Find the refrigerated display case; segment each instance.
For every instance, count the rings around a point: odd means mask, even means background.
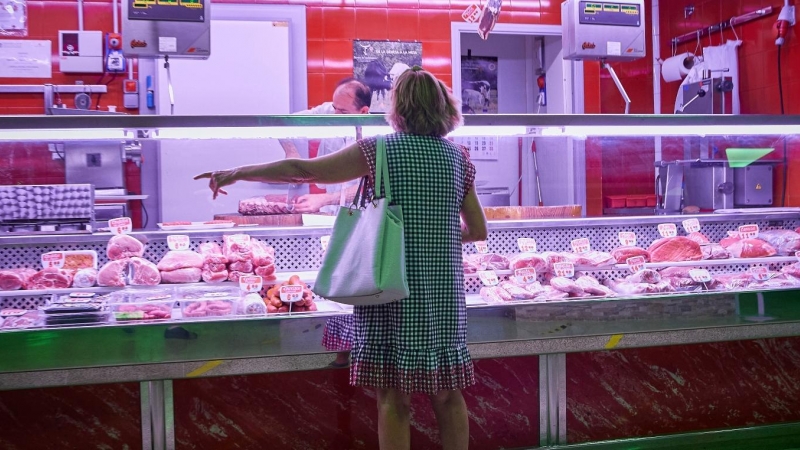
[[[564,353],[798,336],[800,332],[800,308],[795,303],[800,287],[797,250],[792,245],[749,254],[741,248],[724,257],[728,250],[694,242],[696,227],[713,244],[740,233],[786,230],[790,243],[800,223],[800,208],[783,207],[649,216],[554,218],[491,221],[485,250],[468,243],[463,251],[479,273],[492,268],[500,281],[523,286],[539,283],[523,297],[502,301],[487,293],[480,274],[471,270],[465,276],[470,351],[475,359],[539,355],[539,394],[563,399]],[[351,308],[315,297],[317,311],[247,314],[232,305],[231,312],[213,317],[190,317],[176,286],[162,284],[173,296],[137,297],[170,311],[165,317],[138,315],[119,306],[139,303],[114,298],[141,293],[142,287],[101,287],[0,291],[0,308],[7,312],[0,336],[0,390],[69,385],[137,381],[149,392],[171,393],[170,382],[201,370],[199,377],[325,369],[335,357],[321,345],[326,322],[351,313]],[[555,142],[569,165],[560,185],[552,181],[544,190],[585,190],[585,146],[600,143],[607,152],[630,136],[655,140],[670,139],[689,149],[720,138],[744,147],[767,136],[798,146],[800,116],[497,116],[467,116],[460,136],[496,136],[509,140],[512,155],[519,139]],[[76,117],[5,117],[0,120],[0,144],[17,142],[50,143],[87,140],[124,142],[153,141],[212,142],[221,149],[245,140],[319,138],[359,134],[367,136],[390,131],[381,116]],[[296,275],[311,288],[323,254],[322,238],[330,234],[330,225],[134,231],[129,234],[145,244],[143,258],[156,264],[168,250],[167,237],[175,234],[188,235],[192,251],[204,242],[222,244],[224,235],[244,233],[275,249],[276,279],[264,284],[279,283]],[[43,252],[96,251],[98,268],[107,263],[108,231],[73,234],[0,233],[0,269],[41,268]],[[68,323],[46,319],[47,311],[36,311],[53,299],[74,293],[104,297],[108,313],[98,320]],[[611,253],[625,246],[646,250],[656,241],[681,237],[680,243],[651,261],[615,260]],[[554,262],[572,261],[572,272],[561,280],[584,278],[591,286],[573,283],[537,297],[535,289],[551,286]],[[542,444],[559,442],[565,405],[543,402],[540,414],[553,420],[541,427],[557,427],[541,439]],[[507,259],[526,251],[542,257],[543,264],[522,258],[518,267],[536,267],[536,273],[514,271]],[[158,410],[166,404],[161,401],[149,404]],[[217,285],[236,290],[235,282]],[[520,162],[520,180],[528,173]],[[534,190],[528,179],[521,189]],[[208,362],[225,361],[208,369]],[[188,288],[209,286],[196,282]]]

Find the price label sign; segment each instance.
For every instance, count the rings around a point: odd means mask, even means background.
[[[43,268],[62,268],[65,261],[65,257],[64,253],[60,252],[49,252],[41,255],[41,260]]]
[[[6,317],[11,316],[21,316],[29,312],[29,310],[21,309],[5,309],[0,311],[0,316]]]
[[[574,264],[567,262],[553,263],[553,271],[557,277],[565,277],[570,278],[574,276]]]
[[[108,223],[111,233],[115,235],[128,234],[132,231],[132,220],[128,217],[123,217],[119,218],[108,220]]]
[[[701,228],[700,225],[699,220],[695,218],[691,218],[693,219],[689,219],[682,221],[683,229],[688,233],[699,232]]]
[[[644,256],[636,256],[626,259],[626,263],[629,267],[629,268],[632,273],[636,273],[643,269],[644,269],[646,260],[645,260]]]
[[[481,10],[478,5],[473,3],[473,4],[469,5],[466,10],[462,14],[462,19],[469,23],[476,23],[479,19],[481,14]]]
[[[758,281],[765,281],[769,279],[770,275],[767,267],[751,267],[750,272],[754,279]]]
[[[168,235],[167,237],[168,249],[176,251],[184,251],[189,249],[190,244],[190,240],[189,236],[185,235]]]
[[[528,284],[533,283],[536,279],[536,270],[532,268],[521,268],[515,270],[514,275],[516,280],[518,284]]]
[[[658,230],[660,235],[665,238],[677,236],[677,225],[670,223],[664,224],[658,224]]]
[[[484,271],[477,271],[480,281],[486,286],[494,286],[499,284],[499,279],[496,273],[492,270],[488,270]]]
[[[88,292],[74,292],[69,294],[70,299],[71,298],[78,299],[90,299],[94,297],[96,293]]]
[[[325,235],[327,236],[322,236],[320,237],[320,241],[323,252],[324,253],[326,252],[330,241],[330,235]]]
[[[239,279],[239,286],[241,291],[249,293],[254,292],[258,292],[262,289],[263,283],[262,276],[249,275],[247,276],[241,276]]]
[[[548,261],[552,264],[562,263],[566,262],[566,258],[562,255],[555,254],[553,255],[548,256]]]
[[[689,271],[689,275],[692,280],[699,283],[707,283],[712,281],[712,278],[708,270],[704,269],[692,269]]]
[[[245,246],[250,244],[251,237],[249,235],[245,234],[234,234],[236,235],[232,235],[228,236],[228,239],[233,243],[240,246]]]
[[[743,225],[738,228],[739,237],[743,239],[749,239],[756,238],[759,233],[759,227],[755,223],[750,225]]]
[[[621,246],[635,246],[637,241],[636,240],[636,236],[634,232],[619,232],[619,239]]]
[[[302,300],[303,294],[303,286],[295,285],[285,285],[280,288],[279,294],[281,301],[288,303],[293,303]]]
[[[481,254],[485,254],[489,253],[488,245],[486,241],[476,241],[473,243],[476,249],[477,253]]]
[[[537,245],[535,239],[531,238],[519,238],[517,242],[519,247],[522,252],[528,252],[535,253],[537,250]]]
[[[590,242],[588,238],[580,238],[571,241],[572,250],[576,253],[585,253],[590,251]]]

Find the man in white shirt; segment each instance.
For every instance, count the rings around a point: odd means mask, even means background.
[[[296,114],[368,114],[372,95],[370,88],[362,82],[354,78],[347,78],[338,83],[333,95],[331,102],[327,102]],[[319,212],[335,212],[336,206],[343,202],[347,205],[354,198],[358,185],[358,179],[347,183],[319,186],[327,191],[323,194],[308,194],[300,196],[295,199],[293,212],[298,213]],[[317,155],[319,157],[327,155],[338,151],[354,142],[354,138],[348,137],[346,138],[329,138],[321,139]],[[288,157],[299,156],[291,141],[280,141]]]

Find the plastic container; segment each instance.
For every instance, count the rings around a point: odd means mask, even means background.
[[[607,208],[622,208],[626,207],[627,197],[622,195],[612,195],[605,197],[606,205]]]
[[[105,323],[109,318],[109,310],[103,303],[95,302],[74,302],[68,303],[53,304],[39,308],[44,314],[44,325],[51,326]]]
[[[628,195],[626,201],[626,207],[631,208],[637,208],[646,207],[647,203],[646,196],[642,195]]]
[[[214,297],[233,297],[238,298],[240,295],[240,291],[238,285],[234,283],[227,283],[227,285],[211,284],[204,286],[176,286],[176,295],[178,299],[196,299]]]
[[[194,320],[208,318],[215,318],[228,316],[236,314],[240,300],[238,296],[222,295],[217,295],[210,293],[190,300],[185,298],[181,300],[181,311],[183,319]]]
[[[161,320],[172,319],[172,311],[175,305],[175,301],[171,298],[166,300],[149,300],[145,299],[139,300],[132,300],[130,298],[127,302],[115,303],[110,305],[116,321],[120,322],[124,321]]]
[[[75,270],[87,268],[92,268],[97,269],[98,263],[98,256],[96,251],[92,250],[77,250],[75,251],[51,252],[54,253],[62,253],[64,256],[64,262],[62,268]]]
[[[647,195],[646,198],[646,206],[649,207],[656,207],[657,203],[657,198],[655,194],[651,194],[653,195]]]
[[[0,319],[2,319],[2,324],[0,327],[5,330],[18,329],[26,329],[41,326],[43,314],[37,310],[3,309],[5,310],[0,310]]]

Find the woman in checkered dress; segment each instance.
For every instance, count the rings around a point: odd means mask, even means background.
[[[486,239],[486,222],[474,188],[475,170],[465,150],[443,137],[461,123],[460,104],[443,83],[427,72],[416,67],[401,74],[394,87],[392,104],[386,119],[397,132],[386,136],[387,159],[394,204],[401,205],[404,219],[407,272],[410,295],[407,299],[383,305],[354,307],[350,384],[377,388],[379,441],[382,449],[410,449],[410,394],[416,392],[428,394],[438,421],[444,448],[467,448],[469,437],[467,412],[461,389],[474,384],[473,366],[466,344],[466,315],[461,243]],[[287,160],[203,174],[195,178],[207,178],[214,195],[225,192],[221,188],[240,180],[270,182],[341,182],[367,175],[374,181],[376,138],[366,138],[334,154],[311,160]]]

